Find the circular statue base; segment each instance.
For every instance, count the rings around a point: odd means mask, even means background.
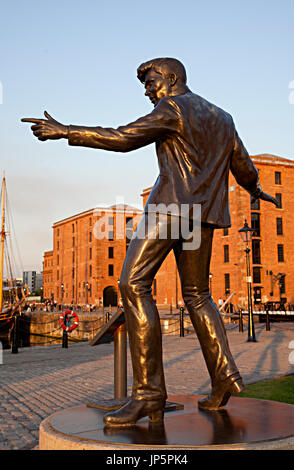
[[[197,402],[200,396],[171,396],[169,400],[184,405],[183,409],[172,410],[165,413],[163,425],[150,425],[147,417],[141,420],[134,426],[127,428],[114,428],[104,427],[103,416],[107,411],[92,406],[82,405],[57,412],[46,419],[40,424],[39,441],[39,450],[131,450],[176,449],[232,450],[241,449],[294,449],[294,405],[249,398],[232,397],[226,407],[220,410],[211,412],[205,412],[198,409]]]

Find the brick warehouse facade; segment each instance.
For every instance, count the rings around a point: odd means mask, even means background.
[[[119,299],[119,279],[127,248],[132,234],[142,213],[139,209],[124,205],[107,207],[89,210],[57,222],[53,224],[53,251],[44,253],[43,270],[44,282],[43,286],[44,298],[57,301],[59,303],[81,305],[89,304],[98,306],[107,305],[115,305]]]
[[[253,294],[255,302],[278,301],[281,296],[290,303],[294,303],[294,265],[291,258],[294,251],[294,239],[291,235],[294,206],[294,161],[271,155],[259,155],[251,157],[259,171],[261,184],[264,191],[280,199],[280,209],[262,200],[252,204],[248,193],[237,184],[233,176],[229,175],[229,200],[232,226],[228,229],[215,230],[210,271],[210,289],[215,302],[220,298],[225,299],[232,294],[232,303],[244,306],[247,304],[245,248],[238,231],[244,224],[245,218],[256,231],[252,240],[250,257],[253,286]],[[64,303],[109,305],[109,301],[114,302],[115,295],[119,298],[118,283],[129,239],[132,231],[141,215],[141,211],[128,207],[113,206],[100,209],[100,215],[93,209],[55,223],[53,227],[53,252],[45,252],[43,265],[44,285],[44,298],[50,298],[49,293],[60,303]],[[159,306],[176,306],[182,301],[180,283],[173,255],[171,252],[162,265],[155,279],[152,292]],[[136,222],[129,229],[128,238],[117,239],[116,234],[117,217],[123,214],[124,224],[136,215]],[[113,239],[106,238],[98,239],[93,235],[94,226],[102,217],[111,222],[108,231]],[[147,188],[141,193],[145,204],[151,188]],[[279,281],[278,274],[285,275]]]

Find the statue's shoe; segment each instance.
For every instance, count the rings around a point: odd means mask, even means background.
[[[198,402],[198,408],[204,410],[216,410],[226,405],[231,395],[236,395],[242,392],[245,387],[241,377],[233,381],[227,380],[217,385],[212,388],[211,394],[204,398],[201,398]]]
[[[104,416],[104,423],[108,426],[130,426],[134,425],[140,419],[144,417],[149,416],[149,422],[156,423],[163,423],[163,418],[165,402],[164,400],[140,400],[132,399],[119,409],[109,413]]]

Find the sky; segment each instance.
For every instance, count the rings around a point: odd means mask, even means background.
[[[117,196],[135,207],[142,207],[141,191],[154,183],[158,170],[154,144],[126,154],[79,147],[70,147],[65,140],[40,142],[31,134],[30,125],[19,122],[22,117],[42,117],[45,110],[63,124],[114,127],[128,123],[152,111],[152,105],[144,95],[143,87],[136,77],[136,69],[142,62],[155,57],[175,57],[183,62],[187,71],[188,85],[191,90],[226,110],[232,115],[238,132],[250,154],[269,153],[294,160],[293,134],[294,116],[294,63],[293,59],[294,29],[294,0],[180,0],[151,0],[147,2],[112,0],[52,0],[48,2],[12,0],[1,3],[0,26],[0,143],[1,172],[5,171],[8,195],[21,259],[15,269],[41,271],[43,252],[52,249],[52,223],[96,206],[115,204]]]

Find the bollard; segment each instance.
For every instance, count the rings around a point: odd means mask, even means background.
[[[266,312],[266,331],[270,331],[271,328],[270,327],[269,311],[269,306],[267,306],[269,305],[265,306]]]
[[[184,337],[184,308],[182,307],[180,307],[180,337]]]
[[[15,314],[14,317],[14,325],[12,337],[12,346],[11,353],[13,354],[17,354],[18,352],[18,314]]]
[[[239,310],[239,332],[243,332],[243,313],[241,307]]]

